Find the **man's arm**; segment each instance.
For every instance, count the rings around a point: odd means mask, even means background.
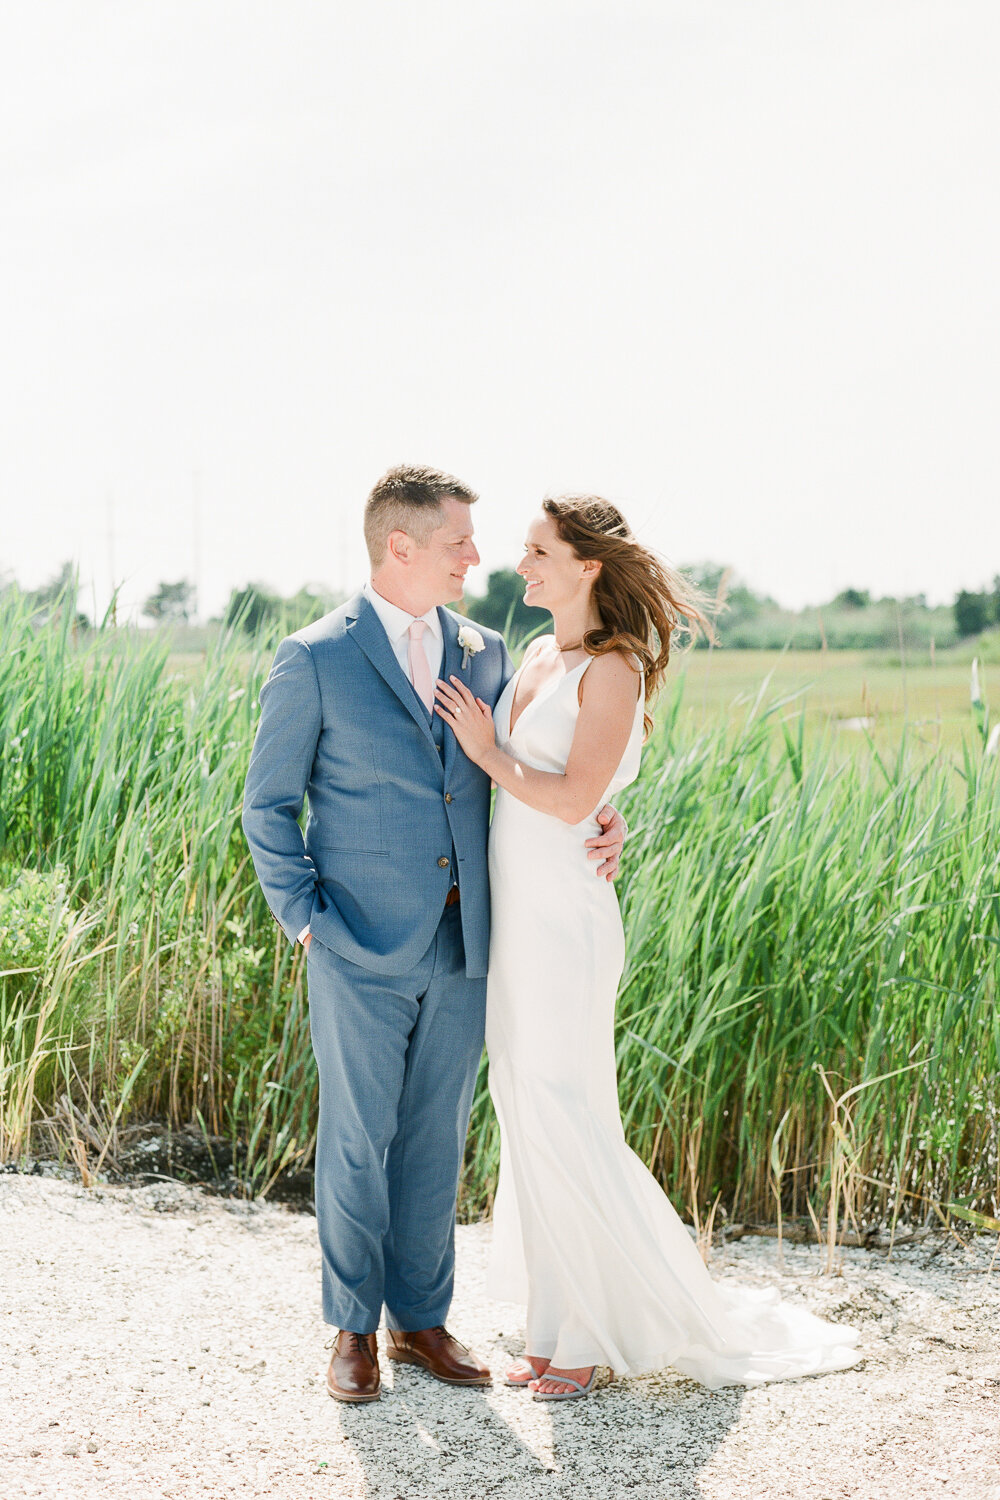
[[[316,868],[307,855],[298,823],[322,725],[320,694],[311,652],[305,644],[290,637],[280,643],[270,673],[260,693],[261,713],[245,785],[242,824],[267,904],[293,943],[310,923],[317,880]]]
[[[628,833],[628,826],[622,814],[610,804],[605,804],[595,816],[604,830],[601,835],[588,839],[585,843],[588,853],[588,859],[601,861],[596,871],[597,877],[612,881],[617,874],[624,843]]]

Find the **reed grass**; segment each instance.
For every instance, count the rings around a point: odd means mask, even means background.
[[[766,685],[735,722],[727,715],[691,728],[679,688],[661,709],[639,780],[620,800],[632,828],[619,889],[629,946],[616,1032],[621,1101],[629,1141],[704,1236],[722,1221],[812,1217],[832,1248],[842,1228],[955,1217],[987,1226],[1000,1205],[997,976],[1000,965],[1000,758],[985,753],[990,725],[981,704],[959,758],[911,756],[904,734],[891,760],[870,743],[865,754],[841,759],[832,741],[805,734],[805,701],[768,700]],[[314,1147],[315,1085],[302,961],[269,917],[238,824],[242,784],[272,640],[220,634],[197,671],[171,672],[166,640],[150,633],[106,629],[75,640],[69,613],[39,628],[15,600],[0,608],[0,1158],[18,1161],[52,1143],[88,1178],[115,1163],[127,1130],[156,1119],[228,1139],[248,1193],[266,1192],[281,1172],[308,1164]],[[476,1095],[460,1203],[466,1218],[490,1209],[498,1143],[483,1070]]]

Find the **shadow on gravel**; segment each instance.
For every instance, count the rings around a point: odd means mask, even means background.
[[[577,1413],[558,1409],[552,1413],[554,1457],[566,1483],[556,1494],[631,1495],[667,1500],[702,1500],[703,1492],[697,1477],[739,1420],[746,1389],[735,1386],[714,1392],[677,1376],[668,1374],[616,1383],[601,1392],[601,1398],[588,1413],[585,1431],[572,1425]]]
[[[541,1495],[559,1500],[634,1496],[642,1500],[702,1500],[697,1476],[738,1421],[745,1392],[741,1387],[712,1392],[679,1377],[665,1375],[610,1384],[585,1401],[540,1406],[527,1393],[496,1385],[491,1392],[450,1390],[415,1371],[394,1371],[394,1386],[385,1386],[382,1401],[358,1408],[341,1408],[341,1433],[364,1472],[367,1500],[468,1500],[494,1496],[509,1500],[534,1500]]]

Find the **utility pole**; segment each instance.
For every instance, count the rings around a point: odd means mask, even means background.
[[[193,623],[197,623],[200,617],[201,599],[201,566],[202,500],[201,473],[197,468],[192,471],[192,551]]]
[[[113,492],[109,490],[106,497],[106,537],[110,586],[110,597],[109,606],[111,614],[111,622],[113,626],[117,625],[115,538],[114,499]]]
[[[348,586],[347,539],[344,509],[342,502],[338,509],[337,543],[339,572],[339,592],[342,598],[347,598]]]

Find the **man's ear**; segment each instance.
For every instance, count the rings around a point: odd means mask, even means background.
[[[411,554],[412,546],[412,540],[407,533],[401,530],[397,530],[390,533],[387,542],[387,549],[392,558],[399,563],[406,564]]]

